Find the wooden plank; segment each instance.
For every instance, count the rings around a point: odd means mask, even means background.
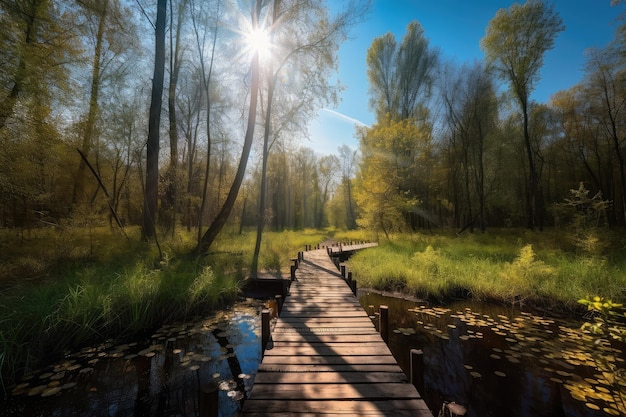
[[[324,250],[305,252],[305,259],[296,271],[296,279],[283,306],[281,316],[277,319],[251,392],[240,414],[244,416],[376,416],[414,416],[421,417],[432,416],[417,390],[410,384],[388,348],[376,330],[373,322],[360,305]]]
[[[381,365],[359,364],[324,364],[314,365],[312,364],[292,365],[280,363],[276,364],[272,364],[264,363],[265,359],[259,366],[259,372],[288,372],[297,373],[320,372],[382,372],[397,373],[404,374],[398,365],[385,364]],[[280,389],[278,386],[276,389]]]
[[[244,410],[248,412],[269,413],[266,415],[273,415],[278,412],[297,414],[302,413],[314,413],[318,415],[331,414],[370,415],[380,413],[383,415],[397,415],[396,413],[403,411],[411,411],[415,413],[414,416],[433,416],[422,401],[406,400],[358,401],[296,401],[274,400],[256,400],[251,398],[246,401]]]
[[[379,356],[373,355],[347,356],[343,357],[331,356],[322,356],[310,355],[305,357],[288,355],[268,355],[264,357],[263,362],[268,365],[278,364],[293,365],[303,365],[307,364],[316,365],[350,364],[385,365],[383,364],[395,365],[396,362],[392,355]]]
[[[292,332],[272,333],[272,339],[275,345],[278,346],[282,343],[304,343],[315,344],[346,343],[353,343],[364,344],[372,342],[377,342],[381,340],[380,335],[376,332],[370,332],[366,334],[361,334],[357,339],[350,333],[342,334],[300,334]]]
[[[389,348],[383,343],[379,343],[368,346],[361,344],[351,343],[353,344],[347,344],[329,345],[325,344],[314,346],[307,344],[296,346],[276,346],[272,349],[267,351],[265,355],[283,355],[287,353],[300,356],[312,356],[316,355],[331,356],[341,356],[350,355],[354,356],[373,355],[391,355]]]
[[[254,379],[254,384],[316,384],[339,383],[406,383],[407,379],[403,372],[342,372],[332,373],[328,372],[324,373],[297,373],[275,372],[259,372]]]
[[[277,391],[273,385],[264,384],[256,386],[254,400],[266,399],[273,400],[300,400],[304,399],[329,400],[354,400],[363,399],[374,400],[397,399],[419,399],[420,397],[416,390],[410,384],[402,383],[387,383],[381,384],[359,383],[346,384],[338,383],[329,383],[325,384],[286,384],[282,386]]]
[[[336,317],[332,317],[325,315],[319,315],[315,314],[308,317],[303,316],[295,317],[282,317],[277,323],[277,325],[286,325],[308,323],[323,323],[346,324],[354,323],[355,324],[373,325],[372,320],[367,316],[363,314],[359,316],[355,315]]]
[[[274,331],[283,331],[287,329],[300,329],[331,328],[341,329],[345,328],[374,328],[374,324],[370,322],[361,320],[356,322],[352,321],[347,322],[334,320],[328,321],[316,321],[312,319],[309,319],[305,321],[289,322],[280,321],[275,325]]]

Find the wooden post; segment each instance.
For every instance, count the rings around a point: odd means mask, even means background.
[[[357,282],[356,280],[352,280],[350,283],[350,287],[354,295],[358,294],[357,293]]]
[[[344,263],[340,264],[340,270],[342,278],[346,279],[346,267]]]
[[[379,329],[382,339],[388,344],[389,340],[388,321],[388,306],[384,305],[380,305],[379,310],[380,314],[379,317]]]
[[[219,394],[218,385],[214,380],[209,383],[204,385],[200,388],[199,397],[199,417],[218,417],[219,411]]]
[[[422,349],[411,349],[410,354],[410,381],[417,389],[422,396],[424,392],[424,381],[423,374],[424,370],[423,353]]]
[[[265,348],[269,340],[270,334],[270,309],[263,309],[262,312],[262,341],[261,339],[262,344],[261,349],[262,347],[262,357],[264,354]]]
[[[294,281],[296,277],[295,278],[296,267],[295,265],[291,265],[290,269],[290,273],[291,281]]]
[[[348,271],[347,276],[347,282],[350,284],[351,283],[353,278],[352,271]]]
[[[283,299],[282,295],[275,295],[275,297],[277,308],[277,316],[281,315],[283,303]]]

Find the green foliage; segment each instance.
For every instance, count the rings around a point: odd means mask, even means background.
[[[552,279],[556,276],[553,268],[547,265],[542,261],[537,259],[531,244],[528,244],[521,248],[519,256],[511,263],[505,263],[501,278],[511,285],[511,288],[515,290],[521,288],[526,289],[527,296],[536,297],[540,295],[540,291],[543,283]],[[513,297],[518,294],[512,294]]]
[[[508,80],[511,84],[511,89],[518,98],[525,101],[539,78],[545,52],[553,48],[556,35],[565,29],[561,19],[552,6],[542,1],[535,1],[531,0],[521,4],[516,3],[507,9],[499,9],[495,16],[489,23],[484,37],[481,41],[481,47],[486,55],[487,64],[493,67],[503,79]]]
[[[616,244],[614,257],[599,258],[586,256],[582,257],[568,251],[569,244],[560,240],[559,235],[546,232],[540,235],[525,231],[509,230],[497,231],[493,230],[489,233],[463,236],[451,236],[444,233],[403,235],[395,236],[393,241],[383,242],[377,247],[359,252],[350,259],[350,267],[361,285],[385,290],[396,289],[426,297],[443,298],[453,295],[465,294],[477,299],[496,299],[504,302],[549,303],[572,308],[572,302],[591,292],[601,292],[604,297],[619,298],[626,283],[626,263],[617,255],[621,250],[621,246]]]
[[[370,85],[371,103],[377,114],[377,119],[382,121],[387,113],[398,119],[415,119],[420,112],[420,108],[430,92],[438,57],[436,51],[429,47],[429,43],[420,24],[416,21],[412,21],[407,26],[407,32],[399,45],[391,33],[375,38],[367,52],[367,74]]]
[[[565,224],[570,238],[575,246],[579,248],[582,252],[592,255],[599,255],[603,254],[607,247],[608,243],[601,237],[606,231],[606,212],[609,206],[609,201],[602,199],[601,192],[591,197],[583,182],[580,182],[578,189],[571,189],[570,192],[571,197],[565,199],[565,203],[555,204],[554,213],[557,224],[561,223]]]
[[[372,127],[361,132],[361,143],[362,157],[359,176],[355,188],[355,199],[360,209],[359,226],[372,231],[383,232],[387,238],[390,233],[406,230],[414,213],[419,211],[420,196],[427,193],[428,183],[424,180],[430,161],[430,139],[428,126],[418,127],[413,119],[397,120],[388,115],[383,120]]]
[[[591,335],[594,339],[595,352],[594,359],[596,367],[608,384],[614,387],[610,392],[615,402],[626,408],[626,393],[623,388],[626,384],[626,370],[623,366],[623,361],[617,361],[608,353],[613,351],[609,338],[623,343],[626,342],[626,310],[622,303],[615,303],[606,298],[595,296],[590,298],[579,299],[578,303],[587,306],[591,320],[584,323],[580,328],[583,332]]]
[[[615,303],[608,299],[597,296],[590,299],[585,298],[578,300],[578,303],[587,306],[589,312],[592,312],[593,321],[589,321],[584,323],[581,328],[583,331],[602,338],[610,338],[626,343],[626,311],[622,303]]]
[[[3,379],[0,383],[5,386],[17,375],[31,370],[51,355],[89,343],[111,337],[120,338],[136,337],[150,331],[163,323],[197,315],[230,301],[237,296],[251,258],[255,235],[252,231],[241,234],[223,233],[205,258],[191,258],[187,255],[195,245],[195,236],[183,232],[162,241],[163,261],[154,246],[140,241],[138,228],[129,230],[130,240],[120,239],[120,235],[102,227],[79,228],[67,226],[56,230],[34,230],[32,241],[21,242],[19,236],[3,235],[0,242],[7,252],[2,254],[0,309],[0,368]],[[277,274],[288,274],[291,257],[305,246],[320,243],[336,232],[307,229],[302,231],[266,232],[261,254],[260,268]]]

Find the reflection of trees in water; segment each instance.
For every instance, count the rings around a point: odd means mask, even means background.
[[[233,345],[229,343],[228,339],[220,329],[215,329],[211,332],[221,347],[226,349],[227,362],[237,386],[236,391],[244,392],[245,388],[243,378],[241,377],[242,373],[241,366],[239,360],[234,351]],[[244,402],[245,396],[241,400],[241,405]]]
[[[162,354],[154,357],[139,356],[133,359],[137,380],[137,393],[134,405],[134,417],[161,417],[174,413],[178,415],[197,415],[199,407],[199,393],[202,386],[211,383],[215,383],[212,376],[219,371],[223,364],[222,360],[213,357],[202,366],[192,367],[185,366],[173,367],[174,359],[177,355],[174,351],[174,344],[170,343]],[[198,346],[203,346],[206,352],[196,352],[196,354],[205,354],[209,357],[209,351],[214,350],[216,343],[220,348],[221,358],[225,358],[233,380],[237,386],[232,389],[242,393],[239,406],[243,404],[245,397],[245,384],[241,364],[229,339],[230,331],[216,328],[210,331],[214,339],[209,338],[199,341]],[[221,408],[233,408],[230,413],[235,413],[238,407],[236,401],[229,401]],[[188,345],[193,347],[194,340],[189,340]],[[222,415],[229,415],[229,411],[224,409]],[[225,328],[231,328],[232,323],[226,323]],[[242,339],[236,335],[232,335],[232,339]],[[187,353],[192,353],[190,348]]]
[[[248,374],[255,372],[261,357],[258,329],[260,322],[259,309],[263,304],[250,303],[229,312],[219,312],[211,317],[191,323],[178,323],[164,326],[153,335],[148,344],[130,343],[115,345],[111,342],[84,348],[79,352],[67,354],[63,361],[33,374],[20,392],[0,401],[0,415],[53,415],[57,417],[84,416],[133,416],[137,417],[198,416],[200,388],[212,382],[221,384],[219,399],[221,416],[236,416],[245,396],[245,387]],[[54,378],[63,389],[59,394],[41,400],[27,395],[30,390],[48,384]]]

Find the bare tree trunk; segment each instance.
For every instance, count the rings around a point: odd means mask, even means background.
[[[198,234],[197,232],[198,245],[200,245],[202,240],[202,222],[207,201],[207,197],[210,169],[212,140],[210,123],[211,119],[211,112],[210,83],[215,54],[215,50],[217,39],[218,26],[216,21],[213,41],[211,58],[207,74],[204,64],[204,60],[201,58],[201,63],[202,83],[206,99],[207,106],[206,115],[207,154],[207,158],[205,168],[205,175],[200,209],[198,217]],[[194,28],[196,32],[196,38],[199,55],[202,57],[203,49],[203,45],[201,45],[197,26],[194,18]],[[217,7],[216,16],[219,15],[220,2],[218,0]]]
[[[164,78],[165,56],[165,38],[166,16],[167,0],[158,0],[157,5],[157,16],[155,28],[155,59],[149,119],[147,145],[146,172],[146,178],[143,217],[143,239],[150,239],[156,237],[156,219],[158,192],[158,169],[159,135]]]
[[[265,219],[267,187],[267,166],[269,154],[269,140],[271,133],[271,123],[275,78],[272,64],[270,62],[268,72],[268,88],[267,105],[264,128],[264,136],[262,162],[261,183],[258,214],[257,233],[255,243],[255,247],[252,260],[250,272],[250,277],[257,277],[258,273],[258,262],[263,231],[265,223]],[[273,9],[273,22],[277,22],[277,17],[280,0],[274,0]],[[273,40],[273,31],[271,37]]]
[[[93,61],[91,86],[89,107],[85,129],[81,148],[81,152],[88,158],[91,149],[98,110],[98,102],[100,82],[100,64],[102,52],[102,46],[107,12],[108,0],[104,0],[101,5],[101,10],[94,10],[99,18],[95,49]],[[77,203],[84,198],[85,179],[86,167],[85,160],[81,157],[75,179],[72,202],[73,205]],[[96,3],[96,7],[100,4]]]
[[[245,173],[253,139],[256,119],[259,84],[259,59],[258,52],[254,54],[251,63],[251,82],[250,103],[247,127],[241,157],[236,174],[227,197],[220,211],[208,229],[204,234],[196,249],[196,253],[202,253],[208,250],[216,238],[228,219],[235,204]],[[258,26],[258,18],[262,3],[261,0],[257,0],[253,14],[253,27],[255,30]]]
[[[178,144],[179,140],[177,127],[176,92],[182,59],[181,61],[180,35],[183,19],[186,1],[184,0],[179,3],[176,29],[173,31],[174,23],[173,2],[170,0],[170,77],[168,91],[168,109],[170,149],[170,162],[166,176],[167,182],[167,189],[165,195],[165,209],[168,214],[168,222],[173,236],[175,232],[176,224],[178,185]]]

